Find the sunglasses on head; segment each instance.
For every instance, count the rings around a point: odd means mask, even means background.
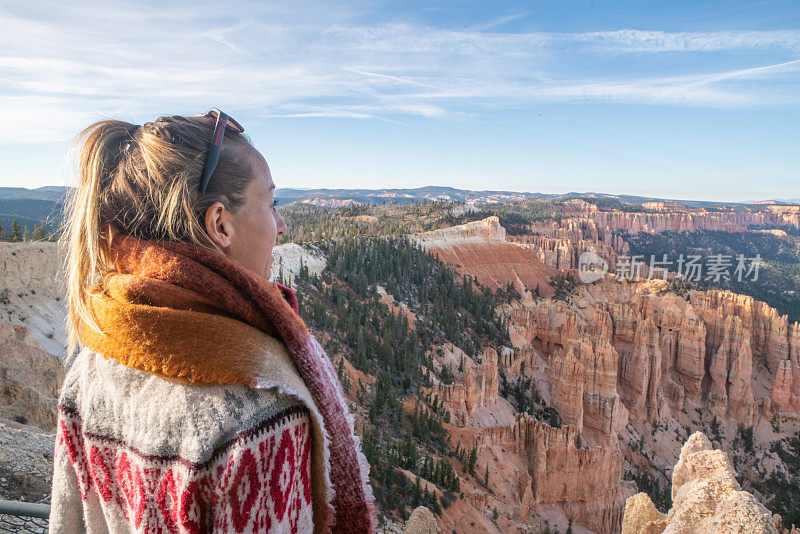
[[[237,133],[243,133],[244,129],[238,122],[217,108],[212,108],[207,114],[198,116],[209,118],[216,121],[215,128],[213,133],[211,142],[204,166],[199,189],[200,195],[205,194],[206,188],[211,177],[218,164],[221,148],[225,130],[228,128]]]

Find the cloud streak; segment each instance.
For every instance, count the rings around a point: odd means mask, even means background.
[[[440,118],[479,114],[486,109],[513,108],[537,102],[614,103],[728,108],[800,104],[797,91],[800,49],[800,30],[760,31],[679,32],[628,30],[577,33],[506,33],[495,31],[524,16],[517,14],[490,20],[467,31],[455,31],[403,22],[367,25],[345,7],[335,13],[323,6],[308,5],[304,10],[281,4],[242,3],[234,7],[189,5],[156,10],[125,2],[112,13],[100,5],[9,3],[0,11],[0,108],[18,127],[0,134],[0,143],[65,140],[90,120],[111,116],[139,117],[167,112],[194,113],[215,104],[229,111],[246,110],[263,116],[377,119],[401,123],[404,117]],[[702,54],[722,54],[729,68],[710,68]],[[675,73],[676,63],[674,53],[685,59],[685,73]],[[658,57],[672,54],[658,74]]]

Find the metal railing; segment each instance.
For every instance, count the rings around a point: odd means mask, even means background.
[[[46,503],[50,500],[49,496],[36,503],[4,500],[0,500],[0,533],[35,533],[39,534],[48,532],[48,520],[50,513],[50,506]]]

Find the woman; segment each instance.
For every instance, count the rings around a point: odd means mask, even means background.
[[[274,184],[265,160],[244,136],[240,125],[217,109],[201,117],[163,117],[140,126],[112,120],[92,124],[81,135],[79,184],[71,200],[66,224],[69,354],[82,347],[69,367],[59,400],[50,532],[374,532],[375,510],[365,462],[343,394],[329,359],[301,321],[292,290],[268,281],[275,238],[287,229],[275,208]]]

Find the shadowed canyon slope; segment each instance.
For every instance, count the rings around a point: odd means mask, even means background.
[[[521,287],[532,288],[539,286],[546,289],[549,276],[553,275],[553,270],[547,267],[537,253],[529,249],[506,240],[506,230],[500,225],[498,217],[491,217],[481,221],[477,221],[454,227],[428,232],[413,237],[428,251],[438,256],[443,261],[454,266],[461,272],[475,276],[480,283],[490,287],[500,287],[510,282]]]

